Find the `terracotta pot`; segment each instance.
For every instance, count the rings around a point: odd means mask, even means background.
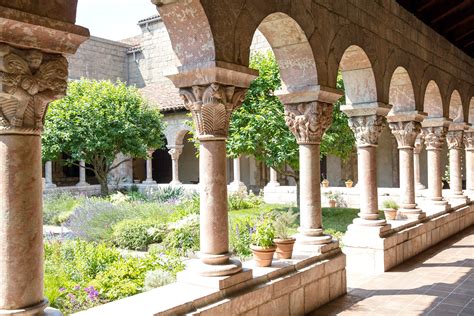
[[[329,207],[331,208],[335,208],[336,206],[337,201],[335,200],[329,200],[328,203],[329,203]]]
[[[321,182],[323,187],[325,188],[329,187],[329,181],[326,179]]]
[[[385,216],[386,219],[389,220],[395,220],[397,216],[397,210],[392,208],[385,208],[387,209],[383,209]]]
[[[278,259],[291,259],[293,250],[294,244],[296,240],[295,238],[281,239],[278,238],[273,240],[276,245],[276,254]]]
[[[253,245],[249,245],[253,253],[253,257],[257,266],[260,267],[266,267],[271,266],[271,265],[276,248],[276,246],[266,248]]]
[[[353,184],[353,181],[349,180],[344,182],[346,183],[345,184],[347,188],[352,188]]]

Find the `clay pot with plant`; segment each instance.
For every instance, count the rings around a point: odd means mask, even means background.
[[[388,220],[396,220],[397,216],[398,209],[399,207],[397,203],[393,200],[391,199],[387,199],[389,200],[385,200],[382,204],[382,210],[384,211],[385,217]]]
[[[351,179],[347,179],[345,182],[346,187],[348,188],[352,188],[353,186],[353,181]]]
[[[256,266],[263,267],[267,267],[271,265],[276,248],[274,243],[275,231],[272,223],[269,218],[265,218],[258,222],[256,226],[255,232],[252,234],[251,239],[252,243],[250,247],[252,251]]]
[[[321,183],[322,185],[322,187],[327,188],[329,187],[329,183],[330,184],[328,179],[323,179]]]
[[[294,223],[298,215],[299,214],[293,212],[290,208],[287,212],[283,213],[278,213],[275,217],[274,223],[275,233],[276,238],[273,240],[276,245],[276,253],[278,259],[291,259],[293,251],[294,244],[296,239],[290,236],[289,233],[290,228]]]

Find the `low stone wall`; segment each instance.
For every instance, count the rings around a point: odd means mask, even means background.
[[[337,248],[324,255],[309,257],[296,257],[291,260],[275,260],[272,267],[264,268],[254,267],[252,262],[244,262],[244,272],[227,278],[211,277],[206,278],[194,277],[188,271],[180,279],[184,280],[154,290],[78,313],[77,316],[86,316],[99,315],[103,316],[122,315],[173,315],[180,314],[203,315],[236,315],[247,313],[262,315],[304,315],[346,293],[346,273],[345,269],[346,261],[345,255]],[[232,285],[226,287],[227,282]]]
[[[376,227],[362,227],[358,229],[350,227],[344,238],[344,252],[347,256],[347,268],[348,270],[371,274],[384,272],[400,264],[445,239],[461,231],[474,224],[474,204],[470,204],[457,207],[448,212],[442,212],[429,215],[424,219],[412,222],[408,222],[397,227],[393,227],[385,231],[381,230]]]

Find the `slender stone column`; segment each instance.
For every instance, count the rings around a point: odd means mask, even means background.
[[[278,181],[278,174],[276,170],[272,168],[270,168],[270,180],[266,186],[269,187],[276,187],[280,186],[280,183]]]
[[[450,179],[450,193],[449,200],[453,202],[460,203],[466,203],[468,199],[463,194],[462,185],[462,181],[461,154],[463,147],[463,135],[464,123],[460,130],[449,130],[446,137],[449,153]],[[460,126],[456,123],[452,125]]]
[[[359,218],[354,220],[354,224],[366,226],[381,226],[386,224],[385,220],[379,219],[378,197],[377,188],[377,175],[376,152],[378,144],[378,139],[385,125],[385,116],[375,114],[364,116],[353,116],[349,118],[349,125],[354,133],[357,142],[358,162],[358,187],[360,191],[360,209]]]
[[[167,146],[169,149],[168,153],[170,154],[172,161],[172,181],[169,183],[172,185],[179,185],[182,183],[179,179],[179,158],[182,153],[184,145],[175,145],[173,146]]]
[[[233,180],[230,184],[229,190],[233,192],[246,191],[247,189],[246,185],[241,181],[241,177],[240,160],[241,156],[238,157],[233,159]]]
[[[396,121],[398,120],[397,116],[390,116],[386,118],[390,122],[389,126],[398,143],[399,156],[400,188],[400,211],[402,218],[419,219],[426,216],[419,208],[416,208],[415,195],[414,164],[414,148],[416,139],[421,130],[421,125],[419,121]]]
[[[442,175],[443,171],[441,163],[441,151],[446,138],[447,128],[443,125],[439,126],[429,126],[425,127],[426,120],[423,124],[423,133],[425,137],[425,141],[427,153],[428,177],[428,184],[429,196],[427,199],[428,207],[437,211],[443,211],[451,208],[447,201],[443,199],[442,192]]]
[[[463,138],[465,149],[466,171],[466,192],[471,198],[474,198],[474,129],[469,129],[464,132]]]
[[[242,103],[246,89],[215,83],[189,88],[180,89],[186,108],[191,111],[196,129],[196,133],[200,143],[199,171],[200,175],[200,254],[201,264],[194,268],[203,276],[218,276],[235,274],[241,270],[241,263],[237,260],[230,259],[228,231],[228,213],[226,167],[226,141],[231,113]]]
[[[148,157],[146,161],[146,180],[142,183],[145,184],[156,184],[156,181],[153,180],[152,166],[152,162],[154,150],[150,149],[147,153]]]
[[[64,95],[66,89],[68,72],[66,59],[60,55],[43,53],[36,50],[19,49],[0,43],[0,192],[0,315],[42,315],[47,303],[43,295],[42,183],[41,164],[41,135],[43,118],[49,102]]]
[[[417,190],[421,190],[426,189],[426,186],[421,183],[421,179],[420,160],[420,154],[423,147],[424,138],[422,134],[420,133],[417,138],[415,142],[414,153],[414,173],[415,187]]]
[[[46,161],[45,164],[45,188],[54,188],[57,186],[53,183],[52,168],[52,162],[50,161]]]
[[[290,130],[296,138],[299,145],[299,155],[300,169],[299,173],[300,181],[300,226],[299,230],[301,234],[298,239],[298,242],[303,244],[318,245],[331,242],[332,236],[323,234],[321,201],[320,182],[320,145],[323,134],[332,123],[332,114],[333,106],[332,104],[315,101],[296,104],[285,104],[285,120]]]
[[[79,183],[76,184],[76,186],[89,186],[89,183],[87,182],[86,175],[86,167],[85,169],[86,164],[83,160],[79,162],[80,167],[79,168]]]

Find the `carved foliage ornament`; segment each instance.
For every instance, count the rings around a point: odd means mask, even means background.
[[[291,104],[285,105],[285,121],[291,132],[295,135],[298,144],[319,144],[325,131],[330,127],[332,120],[333,105],[328,103],[319,102],[315,101],[316,102],[309,102],[297,104]]]
[[[355,136],[358,147],[371,146],[378,146],[378,139],[382,131],[385,126],[385,117],[380,115],[369,115],[367,116],[355,116],[349,118],[349,125],[353,132]]]
[[[414,121],[407,121],[405,122],[395,122],[388,124],[391,130],[397,141],[399,149],[404,148],[414,148],[417,137],[421,130],[421,123]]]
[[[195,86],[188,88],[184,88],[180,89],[180,94],[184,101],[185,107],[191,112],[195,126],[198,139],[202,140],[211,139],[223,139],[227,138],[231,114],[236,109],[241,105],[244,99],[247,89],[231,86],[227,86],[216,83],[212,83],[205,86]]]
[[[449,149],[461,150],[463,147],[463,131],[448,131],[446,138],[447,144]]]
[[[37,135],[41,132],[47,105],[52,101],[65,95],[67,85],[68,69],[67,61],[62,55],[48,54],[35,50],[19,49],[0,43],[0,134],[30,134]]]
[[[442,126],[437,126],[439,127],[427,127],[423,128],[423,134],[426,147],[427,150],[441,150],[446,138],[447,128]]]
[[[168,153],[170,154],[172,160],[178,160],[181,154],[182,154],[183,148],[181,147],[174,147],[170,149],[169,149]]]
[[[474,149],[474,132],[464,132],[463,138],[463,142],[466,150],[473,151]]]

